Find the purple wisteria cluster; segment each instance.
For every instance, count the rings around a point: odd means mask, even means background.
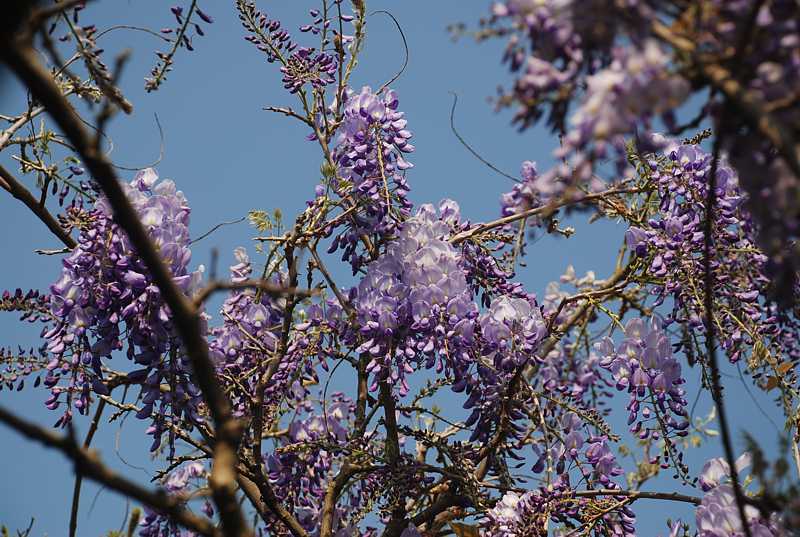
[[[382,237],[396,233],[400,224],[409,216],[412,206],[408,198],[409,187],[404,172],[413,166],[403,155],[414,151],[414,147],[409,141],[413,134],[407,128],[407,121],[403,112],[398,111],[399,101],[396,92],[387,89],[383,94],[375,94],[370,87],[363,87],[359,93],[348,88],[342,122],[338,130],[338,136],[332,155],[336,170],[330,186],[340,197],[349,199],[360,209],[353,217],[347,229],[335,236],[330,250],[343,249],[343,259],[349,260],[354,270],[358,269],[367,259],[356,251],[362,235]],[[319,195],[324,195],[324,189],[320,189]]]
[[[647,40],[638,47],[614,48],[612,62],[607,67],[586,78],[586,92],[578,107],[570,118],[571,127],[563,138],[563,145],[556,153],[556,157],[570,157],[566,165],[543,175],[542,183],[562,182],[568,184],[576,182],[587,183],[591,179],[596,161],[611,157],[617,162],[617,175],[623,175],[628,170],[627,153],[623,136],[637,134],[637,128],[649,133],[652,119],[671,111],[683,102],[688,94],[689,85],[683,78],[671,73],[670,56],[655,40]],[[642,137],[640,144],[648,141],[648,137]]]
[[[637,1],[601,0],[580,1],[576,0],[507,0],[493,3],[490,29],[501,35],[509,35],[503,60],[517,76],[512,94],[503,96],[501,103],[520,105],[514,119],[525,128],[536,122],[542,115],[546,104],[551,103],[549,123],[562,131],[569,102],[579,90],[583,75],[595,72],[612,61],[613,43],[620,33],[622,20],[634,27],[642,22],[649,13],[646,3]]]
[[[255,2],[248,0],[237,0],[236,5],[242,25],[249,33],[244,39],[253,44],[262,52],[266,54],[268,63],[272,63],[282,58],[286,54],[292,54],[298,46],[289,33],[277,19],[272,19],[257,9]]]
[[[234,413],[238,418],[250,415],[252,402],[255,398],[260,380],[272,361],[278,360],[277,366],[264,389],[263,401],[268,423],[274,413],[273,409],[291,389],[306,393],[299,384],[303,373],[315,378],[315,373],[308,363],[303,367],[307,340],[301,336],[283,341],[283,323],[286,299],[279,298],[251,289],[233,291],[226,300],[220,312],[222,323],[211,330],[209,348],[220,378],[229,391]],[[252,273],[251,261],[244,248],[237,248],[234,253],[238,263],[230,268],[232,282],[241,282],[251,277]],[[273,277],[273,283],[281,283],[280,277]]]
[[[705,493],[701,504],[695,510],[698,537],[742,537],[746,535],[737,505],[733,488],[730,484],[730,467],[723,458],[714,458],[705,463],[699,481],[702,489]],[[744,506],[746,520],[752,537],[781,537],[789,535],[782,529],[777,516],[769,520],[763,518],[758,509],[751,505]],[[744,454],[735,461],[735,472],[740,473],[751,464],[749,454]]]
[[[586,92],[569,121],[570,126],[562,140],[562,145],[553,155],[564,163],[539,174],[533,163],[525,162],[522,167],[522,182],[500,199],[504,215],[513,214],[566,195],[572,199],[579,199],[585,190],[598,191],[606,184],[595,174],[596,164],[610,158],[615,161],[618,178],[629,178],[632,172],[628,164],[628,150],[624,136],[636,135],[641,128],[645,134],[650,130],[652,119],[666,114],[681,103],[688,94],[688,85],[684,79],[671,73],[670,58],[663,48],[651,39],[638,48],[615,48],[612,55],[613,60],[608,66],[586,78]],[[641,135],[637,141],[640,150],[652,150],[658,138]]]
[[[339,62],[343,55],[337,56],[327,49],[333,39],[340,47],[354,39],[350,35],[340,34],[335,25],[331,25],[331,19],[323,17],[317,9],[309,11],[314,23],[301,26],[300,31],[304,33],[308,32],[317,35],[324,31],[327,37],[321,42],[321,48],[301,46],[279,20],[271,18],[257,9],[255,2],[247,0],[237,0],[236,4],[240,21],[249,34],[244,38],[265,54],[269,63],[279,62],[284,88],[293,94],[303,91],[309,84],[312,90],[320,90],[337,81],[338,76]],[[355,18],[350,15],[341,15],[340,20],[344,23],[352,22]]]
[[[286,59],[286,64],[279,69],[283,74],[282,80],[285,88],[291,93],[296,93],[308,83],[315,87],[322,87],[336,82],[334,75],[337,70],[337,63],[334,57],[324,52],[316,52],[314,48],[300,47]]]
[[[546,192],[548,187],[540,182],[536,162],[524,161],[521,167],[521,176],[522,180],[520,183],[516,183],[511,191],[502,195],[500,199],[502,216],[509,216],[524,212],[528,210],[542,205],[542,199]]]
[[[189,495],[206,481],[208,474],[202,463],[196,462],[190,462],[173,471],[167,475],[162,484],[164,491],[171,495],[188,499]],[[195,533],[183,529],[168,517],[149,508],[145,508],[144,516],[139,525],[139,537],[195,537]],[[209,517],[213,516],[213,508],[209,502],[205,501],[202,508],[203,512]]]
[[[630,319],[625,326],[623,339],[616,345],[608,336],[595,344],[595,350],[601,359],[600,365],[609,371],[617,389],[629,393],[630,398],[627,406],[629,430],[641,439],[664,439],[665,445],[662,456],[653,458],[651,465],[660,462],[662,468],[669,468],[670,462],[685,470],[682,460],[683,455],[676,450],[674,437],[687,436],[689,424],[685,391],[681,386],[686,382],[681,373],[681,365],[673,355],[672,345],[660,322],[655,316],[648,320],[637,318]]]
[[[38,387],[43,379],[39,373],[46,370],[47,356],[43,349],[25,349],[19,346],[17,349],[0,347],[0,390],[19,391],[24,389],[27,378],[34,374],[38,374],[33,383],[33,387]]]
[[[480,305],[488,308],[494,296],[505,296],[523,298],[527,296],[520,281],[514,281],[514,272],[494,254],[503,251],[505,243],[490,245],[483,241],[472,241],[468,240],[460,243],[461,264],[466,276],[467,284],[475,296],[479,298]],[[470,228],[468,222],[463,222],[461,228],[466,229]]]
[[[361,341],[357,351],[367,353],[371,358],[367,368],[373,376],[373,390],[381,380],[398,383],[401,396],[408,392],[405,376],[421,365],[427,368],[436,367],[438,372],[462,374],[469,366],[470,360],[463,354],[471,341],[478,312],[461,267],[459,252],[448,241],[452,224],[458,221],[458,206],[448,199],[440,205],[438,217],[433,205],[423,205],[414,216],[404,222],[396,240],[389,244],[386,252],[368,266],[365,276],[351,293],[358,320],[359,332],[353,335]]]
[[[368,18],[364,1],[326,0],[295,33],[257,9],[255,0],[234,1],[247,40],[276,65],[296,107],[266,107],[301,123],[321,152],[320,183],[303,211],[285,228],[277,209],[274,224],[263,211],[251,212],[264,258],[252,258],[239,247],[228,279],[201,289],[203,268],[190,268],[189,205],[172,181],[163,181],[149,168],[121,187],[185,300],[180,318],[200,322],[182,344],[169,306],[101,191],[110,183],[75,180],[104,170],[110,159],[66,133],[18,135],[15,129],[46,112],[65,123],[56,100],[31,83],[28,113],[1,117],[0,144],[55,146],[74,152],[52,176],[21,157],[21,169],[46,179],[38,208],[3,168],[0,186],[22,200],[64,243],[62,270],[48,294],[18,291],[0,296],[0,308],[43,326],[40,349],[0,347],[0,389],[20,391],[31,376],[49,391],[46,407],[62,411],[55,427],[70,427],[61,441],[0,411],[0,420],[61,450],[77,462],[81,473],[148,503],[138,531],[142,537],[190,537],[201,533],[298,537],[560,536],[635,537],[634,502],[650,498],[694,504],[697,537],[786,537],[792,508],[786,458],[771,466],[753,442],[760,493],[750,493],[751,479],[743,479],[744,506],[730,479],[750,463],[710,459],[696,480],[683,457],[706,434],[713,415],[692,427],[681,359],[700,364],[704,391],[711,381],[726,449],[730,446],[716,361],[701,343],[716,344],[783,405],[788,429],[796,433],[800,336],[797,273],[800,262],[800,171],[793,170],[800,110],[800,5],[794,0],[673,2],[646,0],[496,0],[478,35],[508,37],[504,60],[516,78],[513,91],[499,94],[498,106],[518,106],[514,121],[525,130],[544,117],[561,141],[554,168],[540,172],[532,161],[522,163],[521,181],[500,198],[502,217],[479,225],[462,218],[458,204],[450,199],[413,208],[407,176],[413,136],[392,85],[352,89]],[[578,278],[572,266],[538,298],[513,279],[526,249],[526,224],[571,236],[558,226],[557,213],[588,205],[628,227],[613,273],[602,281],[591,271]],[[84,447],[88,447],[106,405],[114,408],[110,423],[131,413],[148,422],[152,456],[169,465],[156,479],[167,495],[143,493],[71,444],[73,411],[85,415],[102,400]],[[98,27],[68,25],[90,76],[82,90],[65,68],[49,71],[64,97],[89,95],[129,110],[100,56]],[[145,82],[147,91],[157,89],[171,69],[174,56],[214,21],[193,2],[170,8],[176,24],[159,35],[170,44]],[[671,467],[684,484],[700,486],[703,498],[642,488]],[[679,144],[673,138],[713,121],[715,157],[700,147],[711,130]],[[708,91],[695,119],[681,123],[678,112],[699,89]],[[61,208],[71,188],[79,194],[55,221],[44,204],[60,190]],[[222,289],[227,292],[214,327],[201,303]],[[36,81],[37,71],[24,62],[7,62]],[[619,412],[628,423],[625,439],[612,426]],[[689,529],[680,521],[671,527],[673,537]],[[203,394],[192,380],[193,370],[203,381]],[[714,321],[714,338],[706,332],[706,318]],[[706,268],[710,269],[714,287],[706,290]],[[776,480],[762,479],[770,466]]]
[[[156,448],[167,425],[188,425],[203,420],[198,413],[200,395],[190,378],[188,361],[176,336],[169,311],[143,262],[137,255],[130,241],[113,220],[108,202],[102,197],[91,213],[91,224],[79,231],[78,246],[63,262],[63,269],[59,280],[51,286],[50,309],[52,316],[44,335],[51,358],[44,383],[52,392],[46,404],[50,409],[66,408],[59,424],[68,424],[73,406],[84,415],[88,410],[91,392],[108,396],[108,389],[104,382],[104,359],[111,358],[113,352],[121,350],[139,367],[127,374],[128,381],[142,386],[142,405],[138,418],[152,417],[153,425],[150,430]],[[201,282],[202,270],[190,271],[188,267],[190,259],[188,224],[190,211],[185,198],[172,181],[160,181],[153,169],[146,169],[124,188],[128,197],[174,278],[176,285],[187,295],[191,295]]]
[[[673,7],[673,3],[612,0],[506,0],[492,5],[492,15],[477,36],[508,36],[504,58],[515,78],[513,91],[500,97],[500,106],[519,105],[514,119],[524,129],[536,123],[549,110],[548,122],[554,133],[565,136],[556,156],[571,156],[566,164],[542,174],[545,191],[557,191],[588,180],[606,156],[615,157],[618,175],[630,174],[622,135],[633,137],[635,150],[645,153],[654,149],[650,135],[653,119],[659,119],[676,135],[710,120],[750,196],[750,209],[758,223],[757,240],[769,259],[766,269],[775,282],[771,295],[785,309],[797,293],[796,278],[800,257],[795,244],[800,230],[798,199],[800,188],[800,163],[796,149],[796,126],[800,118],[800,103],[796,93],[800,72],[800,6],[788,0],[765,3],[757,0],[716,0],[698,7],[691,3]],[[685,110],[681,106],[692,91],[703,100],[698,110]],[[570,108],[577,105],[574,111],[568,123]]]
[[[626,233],[627,246],[640,257],[648,274],[658,279],[652,290],[658,304],[668,297],[673,298],[673,309],[666,323],[677,322],[694,331],[704,331],[703,254],[705,235],[706,203],[712,167],[712,156],[695,145],[673,145],[667,149],[665,162],[650,160],[649,179],[658,187],[659,209],[644,227],[632,226]],[[760,298],[769,293],[770,281],[767,275],[768,258],[757,248],[755,226],[746,205],[746,197],[733,170],[721,162],[718,166],[716,181],[717,204],[713,217],[711,266],[716,284],[714,291],[714,307],[715,321],[723,333],[731,335],[720,341],[730,360],[736,363],[758,342],[786,361],[796,360],[800,355],[797,324],[794,319],[782,314],[774,303],[766,303]]]
[[[273,452],[266,458],[267,475],[280,501],[291,508],[301,525],[311,535],[318,535],[324,499],[329,482],[339,467],[348,441],[348,432],[353,426],[355,403],[344,394],[337,392],[332,394],[323,412],[307,399],[298,398],[295,416],[288,425],[286,434],[280,437]],[[380,472],[366,472],[355,485],[349,488],[342,502],[337,503],[333,524],[334,534],[338,537],[350,536],[367,537],[375,534],[375,528],[359,529],[359,523],[370,508],[380,487]],[[270,535],[290,537],[291,533],[277,518],[268,522],[267,527]]]
[[[496,432],[503,419],[513,422],[525,419],[524,411],[511,403],[516,386],[526,368],[535,362],[537,352],[546,334],[546,326],[536,301],[532,296],[524,298],[501,296],[494,299],[488,309],[478,318],[477,327],[479,335],[478,342],[479,354],[476,361],[476,374],[462,376],[453,386],[453,390],[459,392],[464,390],[468,397],[463,407],[472,411],[465,424],[473,428],[470,440],[486,441]],[[511,438],[521,439],[526,429],[512,427]],[[509,407],[504,418],[501,408],[505,405]]]
[[[635,516],[632,510],[623,502],[613,499],[609,499],[600,501],[573,497],[568,483],[558,482],[550,486],[523,493],[506,492],[493,508],[487,512],[483,524],[483,537],[545,537],[549,535],[568,535],[568,532],[562,533],[551,533],[550,526],[556,524],[564,524],[566,528],[582,525],[592,518],[591,512],[600,512],[593,524],[588,524],[586,535],[631,537],[635,536]]]

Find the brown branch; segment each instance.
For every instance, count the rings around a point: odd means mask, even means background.
[[[265,280],[259,280],[250,279],[241,281],[214,281],[210,283],[196,294],[194,301],[195,307],[199,308],[210,296],[216,292],[224,290],[258,289],[269,295],[277,297],[287,296],[310,297],[316,293],[312,290],[299,289],[292,287],[288,287]]]
[[[85,3],[85,0],[64,0],[52,6],[37,9],[32,15],[30,19],[30,25],[31,29],[36,29],[45,21],[49,18],[58,14],[62,14],[67,10],[79,5]]]
[[[320,537],[331,537],[333,534],[333,524],[336,504],[341,493],[347,483],[353,476],[373,470],[375,467],[365,467],[350,464],[346,459],[335,478],[328,483],[325,496],[323,502],[321,517]]]
[[[562,207],[592,202],[603,198],[607,196],[619,194],[632,194],[642,192],[642,189],[632,188],[615,188],[604,191],[585,195],[579,198],[569,199],[555,200],[550,204],[533,208],[488,222],[479,224],[475,227],[462,232],[455,235],[450,238],[450,243],[456,245],[474,236],[511,223],[524,219],[543,214],[549,214]]]
[[[301,115],[293,110],[291,107],[287,108],[271,106],[267,106],[262,109],[265,111],[273,112],[285,115],[285,116],[294,118],[299,120],[305,124],[313,128],[314,126],[313,122],[306,117]]]
[[[769,113],[767,104],[751,93],[726,69],[717,63],[705,61],[697,55],[695,42],[674,32],[661,22],[656,21],[651,28],[654,35],[677,50],[688,55],[694,65],[709,85],[726,96],[730,103],[740,111],[749,124],[761,133],[777,150],[796,177],[800,178],[800,164],[795,143],[788,128],[779,121],[773,114]]]
[[[162,490],[150,490],[117,474],[100,462],[96,454],[88,449],[78,446],[71,437],[57,434],[29,422],[0,407],[0,422],[4,423],[21,434],[48,447],[60,451],[74,462],[76,471],[81,475],[121,494],[136,500],[155,510],[166,514],[177,523],[204,536],[221,537],[223,536],[210,520],[199,516],[186,509],[180,499],[167,494]]]
[[[634,501],[640,499],[648,499],[663,500],[690,503],[695,505],[699,505],[703,502],[701,498],[672,492],[652,492],[633,490],[600,489],[596,490],[583,490],[570,492],[569,495],[573,497],[585,497],[592,498],[600,496],[623,497],[630,498]]]
[[[252,479],[261,493],[261,498],[267,507],[289,530],[296,537],[308,537],[307,533],[294,515],[285,508],[275,494],[263,470],[261,447],[264,427],[263,416],[264,398],[269,382],[277,370],[287,349],[292,323],[293,311],[300,297],[290,292],[287,297],[284,308],[281,335],[275,355],[268,363],[266,370],[260,375],[257,387],[256,395],[252,404],[252,424],[253,436],[251,450],[254,466]],[[289,289],[296,289],[298,285],[297,261],[294,255],[294,242],[297,236],[295,230],[289,236],[287,240],[284,253],[288,268],[288,277]],[[269,266],[265,266],[265,276]]]
[[[77,471],[73,491],[73,496],[70,514],[69,529],[69,537],[75,537],[77,528],[77,520],[83,476],[81,472]],[[88,449],[95,434],[99,426],[99,422],[105,407],[106,402],[102,399],[98,405],[83,444],[83,449]]]
[[[309,250],[314,260],[317,269],[320,271],[342,307],[344,309],[351,314],[353,313],[353,308],[336,284],[317,252],[315,243]]]
[[[416,515],[411,519],[414,525],[418,527],[426,523],[429,529],[438,515],[454,507],[459,507],[473,504],[468,497],[453,493],[448,491],[439,496],[431,505]]]
[[[66,247],[73,250],[77,245],[73,238],[62,228],[58,222],[45,207],[41,205],[28,189],[17,180],[10,172],[0,165],[0,186],[29,208]]]
[[[252,418],[253,441],[251,448],[253,460],[260,464],[262,460],[262,435],[264,427],[263,410],[265,393],[269,382],[277,370],[288,348],[289,335],[291,331],[293,312],[298,300],[290,293],[285,303],[281,331],[281,336],[273,359],[269,361],[266,369],[260,374],[256,390],[256,395],[252,404]],[[296,288],[298,284],[297,262],[294,253],[296,234],[293,230],[289,235],[285,244],[284,255],[288,268],[288,280],[290,288]],[[260,481],[267,485],[265,476],[260,471],[261,477]],[[267,264],[264,274],[266,277]]]
[[[29,41],[13,35],[0,37],[0,57],[23,82],[53,118],[76,149],[92,176],[100,185],[112,208],[116,221],[126,233],[150,272],[173,316],[173,322],[192,363],[194,378],[202,393],[216,428],[215,456],[209,481],[226,535],[233,537],[253,535],[251,529],[247,527],[236,497],[236,484],[234,468],[241,428],[231,415],[229,403],[219,387],[201,328],[198,311],[172,280],[172,276],[155,248],[124,191],[110,161],[94,147],[93,140],[46,70],[41,65],[35,50]]]
[[[711,392],[717,411],[724,451],[730,470],[730,475],[739,516],[746,537],[753,537],[745,510],[745,500],[738,476],[727,417],[720,380],[720,373],[715,345],[714,308],[713,296],[715,279],[712,267],[713,229],[714,213],[717,203],[716,185],[722,138],[718,132],[714,142],[706,205],[706,210],[704,226],[704,249],[703,256],[704,278],[704,294],[706,341],[706,349],[708,364],[711,370]]]
[[[31,109],[24,113],[10,126],[0,134],[0,150],[2,150],[9,142],[12,136],[29,121],[45,111],[44,107],[38,107],[34,109]]]
[[[385,459],[392,468],[397,466],[400,456],[399,438],[395,404],[388,378],[380,383],[380,395],[381,403],[384,409],[384,423],[386,431],[385,450]],[[402,494],[398,494],[396,503],[392,509],[391,517],[383,531],[383,537],[398,537],[407,525],[407,516],[404,503],[406,497]]]
[[[270,511],[291,533],[295,537],[308,537],[308,533],[299,522],[282,504],[267,481],[261,478],[260,464],[254,475],[244,475],[247,473],[241,469],[238,473],[238,477],[239,483],[246,495],[251,501],[260,495],[258,502],[253,504],[259,512],[264,519]]]

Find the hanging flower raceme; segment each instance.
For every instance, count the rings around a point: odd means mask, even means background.
[[[473,411],[465,423],[474,429],[470,440],[486,440],[495,434],[504,413],[497,411],[505,405],[509,406],[506,418],[512,422],[524,418],[524,413],[509,402],[514,389],[513,383],[535,359],[535,355],[546,334],[546,324],[533,297],[524,298],[501,296],[492,301],[491,306],[478,319],[480,353],[476,369],[477,375],[463,376],[453,385],[453,390],[466,392],[469,397],[463,407]],[[511,436],[521,435],[522,430],[514,429]]]
[[[595,173],[595,164],[610,156],[615,161],[617,175],[624,178],[631,175],[625,137],[639,133],[639,150],[646,151],[663,144],[662,138],[648,135],[651,120],[660,114],[666,114],[683,101],[688,93],[688,83],[670,71],[670,58],[655,41],[646,41],[638,48],[629,47],[614,49],[613,55],[614,60],[605,68],[586,78],[587,89],[580,105],[570,118],[571,129],[567,131],[555,156],[564,162],[540,174],[533,163],[526,161],[522,167],[522,182],[501,197],[502,215],[515,214],[565,196],[573,200],[581,199],[587,189],[593,193],[605,188],[605,184]],[[528,223],[535,226],[540,221],[532,217]]]
[[[154,449],[159,445],[162,432],[171,424],[191,424],[202,419],[198,413],[200,394],[189,378],[189,364],[172,325],[171,314],[149,272],[125,234],[114,221],[111,208],[105,198],[100,198],[80,232],[77,248],[64,260],[61,278],[51,286],[50,304],[53,320],[44,335],[52,360],[48,366],[49,374],[45,381],[52,394],[46,403],[51,410],[65,404],[66,410],[59,424],[67,424],[72,405],[82,413],[87,413],[91,391],[104,395],[109,394],[104,379],[104,359],[111,358],[113,351],[122,350],[140,367],[128,373],[128,381],[142,386],[142,407],[136,416],[143,418],[152,417],[153,425],[149,431],[154,437]],[[171,181],[159,181],[152,168],[138,174],[132,183],[123,186],[127,195],[164,262],[173,275],[175,284],[187,295],[191,295],[201,282],[202,268],[191,273],[188,268],[190,257],[188,223],[190,210],[183,195]]]
[[[212,329],[209,350],[222,383],[229,388],[235,416],[240,417],[249,415],[261,377],[274,360],[280,360],[277,368],[271,378],[263,399],[265,407],[273,407],[297,378],[303,356],[297,350],[295,345],[280,349],[280,340],[282,336],[285,300],[253,289],[234,290],[225,301],[220,312],[222,324]],[[239,282],[248,279],[252,273],[251,262],[244,248],[237,248],[234,253],[238,263],[230,268],[232,282]],[[277,276],[273,281],[281,283]]]
[[[689,424],[685,391],[681,386],[686,382],[682,377],[680,363],[673,357],[672,346],[658,319],[653,316],[649,321],[639,318],[630,319],[625,326],[623,340],[617,346],[608,336],[595,344],[595,349],[601,359],[600,364],[611,373],[612,380],[618,390],[628,392],[630,397],[627,407],[630,430],[641,439],[663,439],[665,443],[661,465],[667,469],[670,460],[684,469],[681,455],[675,447],[674,437],[686,437]],[[660,461],[657,456],[651,463]]]
[[[746,535],[732,485],[730,483],[730,467],[723,458],[714,458],[705,463],[699,481],[705,494],[700,505],[695,510],[698,537],[742,537]],[[770,521],[763,518],[758,509],[751,505],[744,505],[745,517],[752,537],[781,537],[788,534],[783,531],[776,515]],[[750,454],[743,454],[735,463],[737,474],[750,465]]]
[[[338,130],[339,134],[332,156],[337,169],[335,175],[331,180],[331,187],[340,197],[348,199],[359,208],[353,215],[348,228],[335,237],[330,250],[343,249],[343,259],[349,260],[356,271],[367,259],[355,251],[362,235],[383,237],[397,232],[400,224],[409,216],[412,205],[407,196],[409,188],[403,173],[413,165],[404,159],[403,154],[413,152],[415,147],[409,143],[412,133],[406,129],[407,123],[403,112],[398,111],[399,100],[394,90],[388,90],[382,95],[373,93],[370,87],[364,87],[359,94],[348,88],[342,122]]]
[[[378,382],[388,379],[399,383],[401,395],[409,390],[404,376],[413,371],[415,365],[423,364],[427,368],[437,367],[437,372],[464,371],[467,366],[464,348],[471,341],[477,311],[460,264],[460,254],[448,241],[451,228],[449,223],[458,221],[457,205],[453,212],[453,202],[442,203],[442,218],[438,218],[432,205],[423,205],[414,217],[408,219],[403,225],[396,240],[390,244],[385,254],[369,265],[366,275],[352,292],[360,328],[359,337],[363,340],[357,352],[367,353],[371,358],[368,369],[373,375],[373,390]]]
[[[596,189],[595,163],[611,157],[615,163],[617,175],[624,177],[631,174],[624,137],[639,133],[639,150],[649,150],[656,139],[648,135],[651,121],[660,114],[666,114],[679,105],[688,95],[688,82],[670,71],[670,57],[655,41],[647,40],[639,48],[627,47],[613,50],[614,60],[609,66],[586,78],[587,91],[580,105],[570,119],[571,128],[564,137],[562,146],[555,153],[555,157],[566,159],[563,164],[549,170],[537,178],[535,185],[540,196],[549,199],[559,196],[575,185],[589,185],[590,189]]]
[[[202,483],[208,479],[208,473],[200,462],[190,462],[171,472],[167,475],[163,483],[164,490],[173,497],[185,496],[200,488]],[[145,515],[139,526],[139,537],[194,537],[195,533],[183,529],[171,518],[149,508],[145,506]],[[203,512],[209,517],[213,516],[213,508],[207,500],[202,505]]]
[[[296,414],[288,425],[286,434],[279,437],[275,451],[266,458],[266,472],[280,502],[291,510],[305,530],[311,535],[318,535],[328,481],[336,475],[348,442],[348,431],[352,430],[355,407],[353,401],[342,393],[337,392],[332,394],[323,413],[304,396],[294,399],[297,406]],[[363,510],[373,499],[380,489],[381,472],[363,473],[357,484],[349,487],[343,496],[345,500],[336,503],[333,525],[335,535],[364,536],[372,535],[373,529],[367,528],[363,534],[358,526],[364,514]],[[267,526],[270,535],[280,537],[293,535],[283,523],[276,518],[269,520]]]
[[[644,227],[633,226],[626,232],[626,241],[629,249],[642,259],[646,271],[661,282],[652,286],[657,305],[670,296],[673,300],[672,312],[665,324],[678,323],[686,330],[703,332],[705,328],[704,263],[706,204],[712,166],[712,156],[696,145],[672,144],[660,164],[655,157],[650,163],[649,177],[658,187],[659,209]],[[747,197],[741,189],[736,173],[722,161],[718,165],[716,180],[716,205],[712,223],[710,267],[715,281],[713,297],[715,323],[721,333],[730,335],[721,339],[720,343],[731,361],[738,362],[753,346],[762,346],[780,360],[793,361],[800,357],[799,328],[796,320],[780,312],[777,306],[760,298],[769,293],[768,259],[757,247],[755,237],[757,231],[745,203]],[[692,350],[686,341],[683,346]],[[756,368],[764,364],[754,362]]]
[[[541,205],[541,192],[547,187],[538,183],[539,176],[535,162],[525,161],[521,167],[522,182],[516,183],[511,191],[502,195],[500,199],[502,216],[509,216],[523,212]]]

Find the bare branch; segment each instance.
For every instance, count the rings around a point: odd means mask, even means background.
[[[231,415],[229,403],[219,387],[201,328],[198,311],[172,280],[172,276],[159,255],[122,188],[111,163],[94,146],[93,140],[46,70],[41,66],[37,54],[28,41],[4,35],[0,40],[0,56],[26,85],[31,92],[44,106],[74,146],[93,177],[102,188],[113,210],[116,221],[125,232],[148,268],[165,301],[172,313],[176,329],[192,362],[194,377],[202,393],[216,427],[215,459],[209,481],[227,536],[250,536],[253,532],[247,527],[236,497],[236,484],[234,468],[241,428]]]
[[[180,500],[167,494],[162,490],[153,491],[118,475],[99,461],[95,453],[79,446],[69,436],[58,435],[25,420],[0,407],[0,421],[25,436],[42,444],[46,447],[59,450],[75,463],[76,472],[112,490],[139,501],[153,509],[167,514],[177,523],[202,535],[212,537],[223,536],[210,520],[199,516],[186,509]]]
[[[250,279],[242,281],[216,281],[212,282],[198,292],[194,299],[195,306],[199,308],[210,296],[216,292],[224,290],[251,289],[257,289],[269,295],[277,297],[285,296],[308,297],[312,296],[317,293],[312,290],[299,289],[292,287],[286,287],[267,280],[257,280]]]
[[[10,172],[0,165],[0,186],[28,207],[48,228],[67,248],[74,249],[77,245],[73,238],[63,229],[55,218],[50,213]]]
[[[69,537],[75,537],[77,528],[77,519],[83,475],[76,467],[76,476],[74,486],[72,503],[70,512],[69,533]],[[100,419],[105,408],[105,401],[101,400],[97,407],[93,418],[83,444],[83,449],[88,449],[99,426]]]
[[[479,224],[473,228],[457,234],[450,238],[450,243],[456,245],[474,236],[511,223],[534,216],[551,213],[562,207],[597,201],[609,196],[620,194],[633,194],[642,192],[642,189],[632,188],[612,188],[612,189],[568,199],[556,200],[549,204],[533,208],[488,222]]]

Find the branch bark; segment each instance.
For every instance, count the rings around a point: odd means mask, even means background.
[[[76,476],[73,491],[73,498],[70,512],[69,531],[69,537],[75,537],[77,528],[77,519],[83,475],[76,469]],[[105,407],[106,402],[102,399],[98,405],[83,444],[83,449],[88,449],[99,426],[99,422]]]
[[[777,150],[796,177],[800,178],[800,162],[797,145],[788,128],[769,111],[765,103],[751,93],[725,68],[717,63],[705,61],[697,55],[695,42],[674,32],[663,23],[656,21],[651,28],[655,36],[675,49],[688,55],[694,65],[708,84],[725,95],[729,102],[739,110],[750,125],[763,135]]]
[[[117,492],[134,499],[155,510],[165,513],[177,523],[204,536],[213,537],[223,537],[210,520],[199,516],[186,509],[180,500],[167,494],[162,490],[153,491],[118,475],[100,462],[95,454],[89,450],[78,446],[72,438],[57,434],[29,422],[0,407],[0,422],[4,423],[21,434],[48,447],[60,451],[73,461],[77,473]]]
[[[39,202],[24,185],[19,182],[10,172],[0,165],[0,186],[29,208],[66,247],[73,250],[77,245],[74,239],[62,228],[58,222],[43,205],[40,205]]]
[[[16,32],[0,37],[0,57],[22,81],[53,118],[76,149],[92,176],[99,184],[112,207],[116,221],[126,233],[150,272],[173,316],[173,321],[192,364],[194,377],[202,393],[216,428],[215,456],[209,481],[226,535],[233,537],[252,535],[252,531],[246,524],[236,496],[235,466],[241,429],[231,415],[229,403],[218,385],[203,334],[197,309],[173,282],[172,276],[160,257],[122,188],[111,163],[96,147],[77,115],[42,65],[29,39],[17,27]]]
[[[642,192],[642,189],[630,188],[614,188],[599,192],[585,195],[570,199],[555,200],[549,204],[533,208],[488,222],[479,224],[472,228],[457,234],[453,236],[449,239],[450,243],[456,245],[474,236],[508,224],[535,216],[545,214],[550,214],[562,207],[581,204],[582,203],[588,203],[602,199],[608,196],[620,194],[633,194]]]

